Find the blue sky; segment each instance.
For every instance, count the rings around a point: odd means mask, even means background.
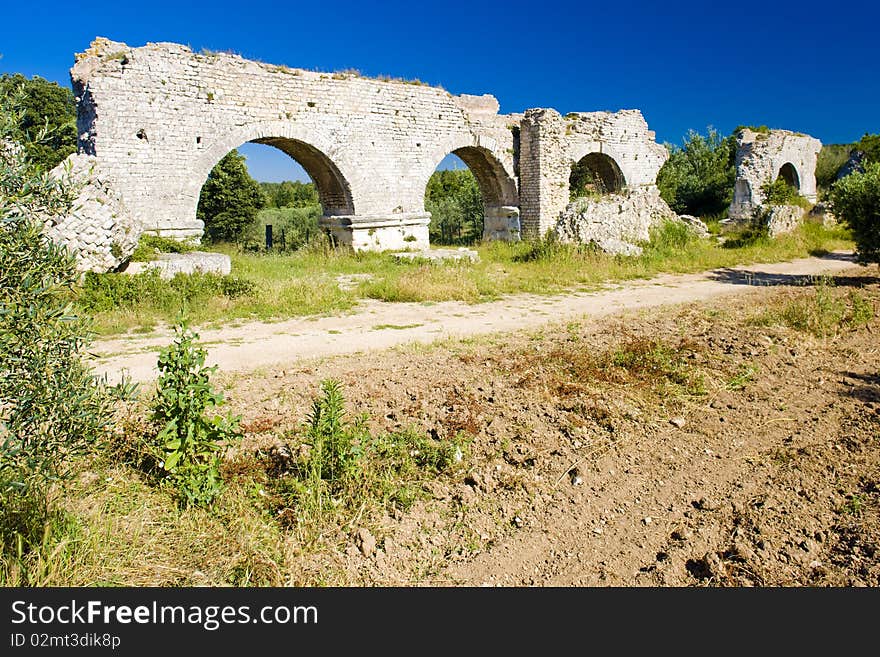
[[[39,4],[6,3],[0,23],[0,71],[37,75],[68,85],[73,56],[100,35],[138,47],[149,41],[175,41],[195,49],[229,50],[267,62],[322,70],[359,69],[363,74],[418,78],[457,93],[492,93],[499,99],[502,112],[519,112],[531,107],[552,107],[562,112],[640,108],[660,141],[680,143],[689,128],[704,131],[709,124],[727,134],[740,124],[762,124],[809,133],[827,143],[856,141],[864,132],[880,133],[880,58],[877,54],[880,3],[861,0],[833,3],[740,0],[736,2],[608,2],[479,2],[347,2],[224,2],[55,2],[51,0]],[[287,158],[266,147],[247,146],[250,168],[260,180],[302,177]]]

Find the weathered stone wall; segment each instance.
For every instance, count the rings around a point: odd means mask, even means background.
[[[64,245],[77,256],[77,266],[80,271],[105,272],[116,268],[135,248],[142,228],[127,208],[106,170],[94,155],[74,154],[49,173],[78,192],[68,214],[61,216],[56,216],[47,221],[45,232],[54,242]]]
[[[771,207],[766,213],[765,219],[768,231],[770,238],[793,232],[798,226],[802,224],[806,213],[804,209],[797,206],[783,205]]]
[[[476,171],[488,207],[519,206],[514,165],[514,131],[519,119],[497,116],[498,104],[493,97],[454,97],[442,89],[395,81],[381,81],[345,74],[324,74],[259,63],[228,54],[194,54],[185,46],[163,43],[136,48],[99,38],[78,58],[71,75],[79,105],[80,151],[97,156],[128,207],[147,230],[174,237],[199,236],[203,227],[195,215],[200,189],[212,167],[229,151],[251,140],[281,148],[300,162],[316,183],[329,227],[340,228],[338,236],[351,242],[349,226],[361,227],[354,240],[367,247],[373,235],[382,235],[385,241],[374,246],[397,248],[412,244],[407,237],[426,247],[428,215],[423,205],[427,180],[445,155],[455,151]],[[397,227],[396,240],[380,228]]]
[[[756,211],[762,210],[765,198],[760,186],[766,183],[774,181],[781,175],[788,177],[792,175],[800,194],[814,204],[817,199],[816,180],[815,173],[818,154],[821,149],[821,142],[810,136],[785,130],[755,131],[745,128],[737,134],[736,177],[733,200],[729,209],[729,218],[736,220],[748,220],[755,216]]]
[[[656,176],[668,156],[666,149],[655,142],[655,136],[638,110],[622,110],[614,113],[608,112],[573,113],[563,116],[551,109],[536,109],[526,111],[522,124],[520,165],[521,181],[522,223],[523,234],[529,236],[542,235],[554,226],[570,200],[569,179],[572,165],[594,152],[611,158],[622,175],[624,186],[632,190],[656,190]]]

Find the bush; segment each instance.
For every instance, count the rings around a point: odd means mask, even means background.
[[[470,244],[482,239],[484,220],[482,198],[476,178],[469,169],[435,171],[430,178],[426,189],[425,204],[426,210],[432,214],[429,231],[432,242],[446,244]]]
[[[326,531],[326,523],[339,513],[352,514],[359,518],[368,515],[373,507],[406,508],[425,493],[424,484],[427,475],[438,475],[451,472],[462,462],[467,445],[464,439],[457,435],[446,440],[436,440],[413,430],[373,436],[366,430],[364,417],[351,422],[346,417],[342,388],[338,382],[327,380],[321,383],[320,393],[314,400],[305,424],[302,447],[285,446],[275,454],[283,457],[274,464],[270,473],[273,511],[282,522],[299,527],[307,541]]]
[[[873,262],[880,263],[880,161],[867,166],[864,173],[855,173],[838,181],[832,186],[829,197],[833,213],[848,225],[852,232],[856,244],[858,261],[864,265]]]
[[[188,253],[195,250],[195,245],[188,241],[181,241],[146,233],[140,236],[137,247],[131,256],[129,260],[133,262],[148,262],[156,259],[161,253]]]
[[[856,150],[862,151],[865,155],[867,163],[880,164],[880,134],[868,134],[866,133],[855,146]]]
[[[698,237],[689,226],[680,221],[665,221],[661,224],[653,227],[649,230],[650,240],[644,245],[642,258],[667,258],[683,251],[691,244],[697,241]]]
[[[199,336],[188,328],[184,321],[175,326],[176,339],[171,345],[161,350],[158,362],[160,374],[157,384],[157,397],[153,411],[153,419],[163,427],[157,437],[161,451],[161,466],[184,506],[204,506],[210,504],[223,488],[219,472],[222,449],[240,437],[237,418],[208,415],[213,409],[223,404],[223,394],[214,391],[210,383],[210,376],[217,368],[204,366],[206,350],[196,344]]]
[[[657,182],[662,197],[676,213],[700,216],[724,214],[732,200],[735,180],[735,164],[736,142],[733,136],[723,137],[710,127],[706,137],[691,129],[682,147],[668,146],[671,155],[658,173]]]
[[[780,177],[773,181],[768,181],[761,185],[761,190],[764,195],[764,204],[770,206],[777,206],[790,205],[809,209],[810,205],[809,201],[800,195],[798,189],[786,182],[783,178]]]
[[[120,308],[135,309],[147,305],[175,313],[182,308],[220,295],[233,299],[256,294],[257,286],[253,281],[232,275],[223,276],[211,273],[178,274],[170,280],[162,279],[155,269],[136,275],[87,273],[77,298],[77,303],[80,308],[92,313],[109,311]]]
[[[273,249],[283,251],[297,250],[326,242],[326,237],[318,222],[322,212],[320,204],[300,207],[263,208],[258,214],[256,222],[244,234],[242,240],[245,249],[254,251],[263,249],[265,244],[265,225],[273,225]]]
[[[841,167],[848,161],[851,152],[855,146],[852,144],[825,144],[822,147],[818,156],[816,168],[816,176],[817,186],[823,190],[827,190],[835,182],[837,174]]]
[[[50,490],[69,475],[78,454],[84,453],[107,427],[112,415],[112,395],[92,374],[81,358],[91,336],[87,323],[73,313],[69,300],[78,276],[73,258],[66,250],[46,240],[42,234],[44,218],[69,209],[73,192],[66,183],[50,180],[26,157],[26,150],[10,144],[21,118],[11,99],[0,92],[0,538],[4,560],[13,546],[17,559],[40,541],[49,511]]]

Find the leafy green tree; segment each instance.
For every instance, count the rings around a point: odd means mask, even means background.
[[[851,151],[858,146],[854,144],[824,144],[822,147],[818,156],[816,168],[816,178],[818,187],[823,190],[827,190],[835,182],[837,174],[841,167],[848,161]]]
[[[292,181],[285,181],[280,183],[259,183],[267,199],[266,207],[279,208],[307,208],[320,205],[320,201],[314,184],[310,182]]]
[[[265,197],[259,183],[250,176],[245,163],[245,157],[233,149],[212,170],[202,189],[196,217],[204,222],[206,237],[211,241],[233,241],[239,238],[249,226],[255,222],[259,209],[265,205]]]
[[[0,562],[5,562],[10,553],[20,556],[40,541],[49,512],[50,489],[69,475],[76,456],[84,452],[106,429],[113,410],[107,391],[82,361],[91,336],[85,321],[73,314],[71,292],[79,277],[73,257],[65,250],[42,236],[44,217],[68,211],[75,193],[66,182],[51,179],[27,155],[29,148],[15,144],[26,109],[26,95],[20,89],[14,99],[0,90],[0,548]]]
[[[435,171],[430,178],[426,190],[425,206],[432,216],[429,231],[430,238],[436,243],[455,244],[472,243],[481,239],[483,231],[483,203],[477,180],[469,169]]]
[[[48,171],[76,151],[77,137],[75,100],[71,90],[37,76],[29,79],[20,74],[3,74],[0,78],[0,93],[11,97],[16,96],[19,108],[12,135],[17,142],[23,144],[30,164]]]
[[[856,149],[865,153],[867,163],[880,163],[880,134],[867,134],[867,132],[855,146]]]
[[[791,205],[801,207],[805,209],[811,207],[808,200],[801,196],[797,188],[787,182],[784,178],[780,176],[775,180],[767,180],[760,188],[764,196],[764,204],[768,206],[778,206]]]
[[[725,211],[732,200],[735,177],[735,164],[736,142],[734,135],[724,137],[710,126],[706,137],[691,129],[682,147],[669,146],[670,157],[658,173],[657,182],[662,197],[676,213],[700,216],[719,215]]]
[[[865,264],[873,262],[880,263],[880,162],[875,162],[868,165],[864,173],[854,173],[836,182],[831,188],[829,198],[834,214],[848,225],[852,231],[857,247],[857,258],[860,263]]]

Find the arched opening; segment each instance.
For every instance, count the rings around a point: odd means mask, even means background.
[[[780,169],[777,180],[781,179],[787,184],[797,190],[800,190],[800,181],[796,168],[790,163],[785,163]]]
[[[207,241],[233,242],[248,249],[294,250],[327,238],[320,224],[321,216],[352,215],[354,210],[349,187],[337,166],[322,152],[308,143],[288,137],[260,137],[244,144],[224,155],[212,169],[200,190],[196,216],[205,223],[204,232]]]
[[[570,196],[571,200],[582,197],[597,196],[613,193],[618,193],[624,189],[626,183],[623,173],[615,160],[606,154],[594,152],[588,154],[572,165],[569,181]]]
[[[451,151],[438,165],[428,181],[425,193],[425,208],[431,215],[429,234],[432,243],[452,245],[472,244],[487,236],[502,239],[517,239],[519,235],[518,197],[515,183],[506,172],[502,164],[486,149],[474,146],[466,146]]]

